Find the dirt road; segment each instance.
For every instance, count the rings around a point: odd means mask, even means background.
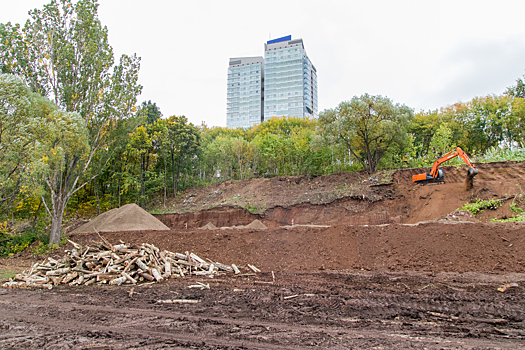
[[[326,271],[317,273],[293,274],[276,274],[274,281],[270,272],[255,276],[206,278],[173,280],[159,285],[135,286],[130,297],[131,287],[63,287],[50,290],[0,290],[2,317],[0,321],[0,348],[13,349],[294,349],[314,348],[339,349],[525,349],[525,301],[522,287],[513,287],[502,293],[497,291],[498,285],[509,280],[523,281],[523,276],[444,273],[437,274],[349,272]],[[160,304],[157,300],[196,299],[196,304]],[[198,281],[210,285],[210,289],[198,290],[187,288]]]

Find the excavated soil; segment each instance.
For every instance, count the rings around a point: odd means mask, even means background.
[[[169,230],[169,228],[149,213],[135,204],[131,203],[125,205],[120,208],[116,208],[103,213],[92,220],[72,231],[72,235],[79,233],[88,233],[105,232],[147,230],[152,231]]]
[[[465,188],[466,167],[444,167],[446,183],[421,186],[412,184],[411,176],[428,169],[400,170],[385,178],[371,178],[362,173],[338,174],[330,176],[262,179],[227,183],[195,189],[173,204],[177,214],[155,215],[170,231],[124,230],[102,234],[109,242],[153,243],[163,249],[194,252],[198,255],[228,264],[253,264],[263,271],[258,274],[237,276],[193,277],[144,286],[117,286],[61,287],[50,290],[0,290],[0,302],[5,311],[0,323],[0,348],[35,349],[73,348],[78,349],[292,349],[317,348],[340,349],[523,349],[525,342],[525,225],[520,223],[490,223],[491,219],[513,216],[510,206],[524,187],[525,163],[503,162],[480,165],[471,190]],[[474,216],[457,208],[479,199],[504,199],[504,204],[495,211],[488,210]],[[99,239],[96,233],[74,233],[69,238],[82,244]],[[158,304],[157,300],[186,299],[199,300],[194,304]],[[199,290],[187,288],[198,281],[209,285],[211,289]],[[19,258],[0,260],[1,265],[30,262]],[[257,209],[258,215],[242,209],[239,205]],[[506,283],[515,283],[503,292],[497,291]]]

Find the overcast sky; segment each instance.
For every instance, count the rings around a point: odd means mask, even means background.
[[[264,56],[264,43],[270,39],[292,34],[292,39],[302,38],[308,55],[317,69],[318,83],[319,112],[337,106],[340,102],[365,93],[389,97],[396,103],[405,104],[416,111],[434,109],[488,94],[500,94],[525,73],[525,27],[523,23],[525,1],[460,1],[392,1],[271,0],[259,1],[200,0],[196,1],[162,0],[99,0],[99,18],[109,31],[109,40],[117,56],[135,53],[142,58],[139,81],[143,86],[143,92],[137,101],[151,100],[159,106],[164,116],[184,115],[197,126],[203,121],[209,126],[225,126],[227,70],[229,57],[250,56]],[[0,0],[0,22],[25,23],[29,9],[42,7],[49,0]]]

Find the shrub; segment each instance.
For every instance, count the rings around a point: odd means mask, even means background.
[[[525,221],[525,217],[520,215],[516,216],[514,216],[509,218],[503,219],[492,219],[491,222],[514,222]]]
[[[470,211],[473,215],[475,215],[479,212],[485,209],[495,210],[502,205],[502,201],[497,199],[487,200],[478,199],[475,203],[468,203],[464,205],[461,209],[462,210],[466,210]]]

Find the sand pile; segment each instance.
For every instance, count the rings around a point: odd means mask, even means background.
[[[206,230],[214,230],[218,228],[213,224],[210,222],[207,223],[207,224],[197,229]]]
[[[107,232],[132,231],[139,230],[149,231],[158,230],[170,230],[169,228],[156,218],[137,205],[133,203],[125,205],[120,208],[113,209],[101,214],[87,223],[71,232],[74,233],[84,233]]]
[[[267,226],[262,223],[261,221],[256,219],[249,224],[244,227],[244,228],[255,229],[267,229]]]
[[[266,226],[260,221],[256,219],[249,224],[247,225],[238,225],[230,227],[221,227],[221,229],[251,229],[262,230],[267,229],[267,226]]]
[[[209,222],[205,225],[199,228],[199,229],[206,230],[212,230],[219,229],[223,230],[230,229],[249,229],[262,230],[267,229],[267,226],[263,224],[260,220],[255,220],[250,223],[251,224],[245,225],[238,225],[230,227],[216,227],[213,223]]]

